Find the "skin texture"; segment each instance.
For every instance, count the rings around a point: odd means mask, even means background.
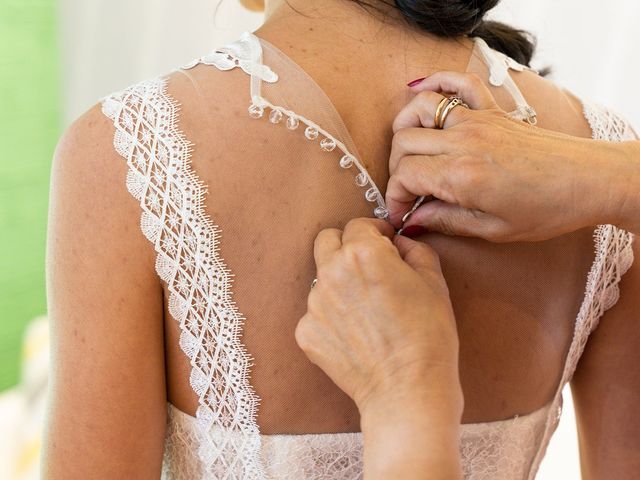
[[[392,222],[397,227],[417,197],[433,195],[437,199],[420,207],[403,226],[421,226],[429,230],[451,235],[473,236],[496,242],[531,241],[546,240],[595,224],[610,223],[634,232],[640,232],[640,142],[616,143],[587,140],[533,127],[507,117],[482,81],[474,75],[451,72],[439,72],[413,87],[417,94],[393,122],[394,138],[389,167],[391,175],[386,194]],[[439,92],[461,96],[474,110],[456,107],[447,118],[444,131],[433,130],[436,107],[443,97]]]
[[[175,323],[162,308],[166,298],[154,269],[154,251],[139,230],[140,207],[124,189],[126,166],[113,149],[113,127],[96,107],[76,122],[62,138],[54,160],[48,246],[48,287],[54,347],[51,402],[43,463],[44,478],[158,478],[164,438],[167,396],[187,413],[194,413],[198,401],[189,385],[189,362],[178,346]],[[563,322],[572,320],[575,308],[567,298],[580,297],[592,247],[588,230],[580,241],[551,243],[532,252],[519,245],[501,245],[499,251],[488,243],[433,234],[420,237],[438,250],[459,323],[461,381],[465,395],[464,422],[490,421],[533,410],[544,404],[555,387],[555,366],[561,363],[567,332]],[[397,112],[384,102],[409,81],[424,76],[420,59],[431,53],[442,69],[464,68],[468,54],[463,41],[446,43],[417,35],[407,47],[408,60],[395,55],[406,27],[395,25],[379,38],[380,25],[357,8],[346,7],[343,2],[324,0],[312,3],[324,14],[330,6],[332,18],[297,16],[277,1],[265,5],[273,14],[259,34],[288,50],[330,94],[379,185],[387,185],[391,123]],[[261,404],[260,428],[265,433],[356,431],[376,417],[359,417],[356,406],[314,365],[308,366],[292,335],[298,316],[281,320],[268,337],[279,351],[289,352],[287,376],[275,377],[271,363],[258,359],[252,381],[260,388],[268,388],[276,378],[284,384]],[[620,478],[633,478],[637,471],[629,453],[624,459],[607,445],[625,445],[628,453],[637,447],[634,399],[640,387],[630,381],[629,365],[637,365],[637,338],[624,332],[615,336],[615,350],[607,337],[595,336],[590,342],[590,363],[603,369],[590,382],[591,369],[584,369],[582,388],[574,392],[581,398],[597,399],[605,390],[611,393],[606,414],[626,429],[602,429],[593,401],[582,403],[581,438],[584,462],[594,462],[592,478],[610,478],[605,472],[616,471]],[[218,142],[246,120],[246,78],[240,70],[220,73],[210,93],[218,103],[230,96],[234,115],[212,115],[212,125],[194,141],[200,147],[193,161],[208,184],[220,179],[211,190],[214,217],[245,207],[248,198],[260,193],[253,184],[238,196],[236,191],[246,184],[253,162],[242,162],[243,170],[226,169],[222,179],[202,150],[226,151],[231,145]],[[327,400],[334,400],[336,414],[327,416],[327,423],[309,423],[309,418],[278,407],[281,390],[307,411],[314,408],[326,411]],[[183,101],[183,127],[192,132],[203,120],[187,105],[195,103],[193,91],[184,89],[175,96]],[[617,326],[635,323],[639,297],[625,289],[627,308],[617,313]],[[558,116],[540,114],[555,130],[571,123],[563,113],[572,107],[563,103]],[[506,290],[509,299],[519,297],[519,304],[504,303],[489,307],[481,300]],[[245,339],[264,345],[264,330],[247,321]],[[523,285],[518,272],[536,281],[534,292]],[[541,263],[562,264],[556,273],[540,267]],[[354,57],[373,68],[349,68]],[[527,88],[528,74],[520,74],[516,80]],[[513,272],[504,270],[505,259],[515,266]],[[419,410],[405,399],[406,412]],[[341,57],[341,52],[358,51],[352,58]],[[585,263],[573,262],[561,263],[573,255]],[[613,350],[626,353],[624,358],[612,358]],[[244,303],[257,296],[251,291],[245,293]],[[381,428],[402,425],[402,418]],[[172,337],[163,338],[163,322]],[[579,284],[575,291],[565,291],[567,285]],[[626,400],[612,392],[626,390]],[[298,424],[283,427],[282,418]],[[174,77],[171,88],[181,88]],[[510,341],[522,337],[529,343]],[[326,65],[327,51],[333,64]],[[609,321],[606,314],[600,329]],[[542,313],[537,309],[544,298]]]
[[[126,190],[112,185],[125,185],[126,166],[116,154],[106,132],[110,129],[109,120],[95,107],[76,121],[60,140],[53,160],[47,252],[47,284],[49,313],[52,325],[52,368],[50,380],[50,400],[42,463],[43,479],[159,478],[165,431],[166,400],[162,319],[162,290],[154,270],[154,257],[139,229],[139,207],[131,201]]]
[[[426,245],[401,236],[394,236],[394,230],[388,222],[374,219],[356,219],[349,222],[343,231],[336,229],[323,230],[315,240],[314,254],[317,266],[318,282],[309,294],[307,311],[296,327],[296,341],[312,362],[319,366],[359,407],[364,438],[365,479],[370,480],[390,478],[419,479],[427,472],[433,472],[432,478],[453,479],[462,477],[458,448],[459,428],[463,401],[458,372],[458,341],[455,321],[447,288],[436,253]],[[392,447],[397,442],[417,446],[400,451]]]
[[[619,302],[607,313],[587,345],[571,384],[577,419],[582,476],[583,480],[597,480],[610,478],[629,479],[635,478],[640,467],[639,447],[640,443],[640,420],[632,413],[637,409],[640,396],[640,365],[637,360],[640,343],[640,330],[638,326],[640,315],[635,299],[640,291],[640,272],[638,268],[632,268],[621,281]],[[640,257],[640,249],[636,243],[634,250],[636,260]]]

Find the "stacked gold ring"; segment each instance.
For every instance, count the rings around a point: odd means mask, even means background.
[[[459,97],[444,97],[440,102],[437,107],[434,119],[435,129],[443,129],[447,117],[454,108],[458,106],[461,106],[465,108],[469,108],[467,104]]]

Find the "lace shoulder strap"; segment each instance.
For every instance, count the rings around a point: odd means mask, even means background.
[[[240,339],[244,318],[232,299],[232,275],[219,254],[220,230],[204,211],[206,187],[191,168],[190,159],[193,147],[179,128],[179,103],[167,92],[168,80],[165,76],[144,81],[102,99],[102,112],[112,120],[115,128],[114,147],[129,165],[126,187],[141,206],[141,230],[153,245],[157,255],[155,267],[160,278],[168,285],[170,314],[180,325],[180,346],[191,363],[190,384],[198,397],[196,446],[203,476],[224,479],[262,479],[266,477],[261,452],[261,438],[256,420],[259,400],[249,381],[252,360]],[[365,199],[378,204],[373,213],[381,219],[388,216],[383,197],[367,171],[340,140],[311,120],[268,101],[261,93],[262,82],[278,82],[278,74],[262,62],[262,45],[255,35],[247,32],[240,39],[184,66],[183,71],[199,64],[211,65],[222,71],[240,68],[251,77],[249,116],[262,119],[265,109],[270,108],[269,121],[275,124],[286,118],[286,127],[293,131],[303,124],[305,137],[311,141],[318,139],[320,148],[328,153],[339,148],[343,153],[338,165],[345,169],[356,168],[356,186],[367,187]]]
[[[192,145],[178,128],[179,105],[167,92],[167,78],[154,78],[103,98],[102,110],[113,122],[115,128],[114,145],[116,150],[127,162],[129,168],[126,180],[127,189],[141,205],[141,231],[153,245],[157,254],[155,266],[158,275],[168,285],[170,314],[181,325],[180,346],[189,359],[191,366],[190,383],[199,400],[197,419],[198,454],[206,477],[225,479],[254,479],[265,478],[259,455],[260,439],[256,418],[258,399],[249,382],[250,357],[239,339],[244,319],[231,297],[231,275],[218,251],[220,232],[205,212],[203,206],[206,188],[189,165]]]
[[[638,134],[631,124],[624,118],[620,115],[605,107],[596,103],[592,103],[587,101],[583,101],[583,112],[592,130],[592,138],[597,140],[622,141],[633,141],[639,138]]]
[[[574,328],[574,335],[566,359],[561,381],[555,394],[539,449],[530,469],[529,480],[534,478],[548,446],[550,439],[558,425],[562,409],[562,390],[573,376],[591,333],[596,329],[603,314],[620,300],[619,283],[622,277],[629,269],[634,261],[633,247],[634,235],[612,225],[598,225],[594,233],[595,247],[595,259],[588,275],[585,295]],[[585,115],[592,129],[592,139],[618,142],[637,139],[637,136],[629,123],[612,111],[594,104],[583,102]]]
[[[535,109],[529,105],[521,91],[510,75],[509,70],[521,72],[527,70],[535,71],[535,70],[519,63],[512,58],[492,48],[480,37],[474,37],[475,47],[489,70],[489,81],[491,85],[504,88],[510,93],[516,104],[516,110],[510,114],[513,118],[527,122],[533,125],[537,125],[537,115]]]

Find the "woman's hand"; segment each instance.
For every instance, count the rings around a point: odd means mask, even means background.
[[[611,223],[635,231],[640,231],[640,219],[636,211],[640,206],[640,149],[636,143],[619,144],[582,139],[534,127],[510,118],[499,108],[487,87],[475,75],[441,71],[412,88],[419,93],[398,115],[393,126],[394,134],[386,199],[394,226],[400,227],[404,215],[419,196],[434,196],[435,200],[425,203],[409,217],[403,228],[419,226],[446,234],[478,237],[497,242],[543,240],[599,223]],[[434,113],[443,95],[437,92],[459,95],[473,110],[457,107],[448,116],[443,131],[434,130]]]
[[[447,286],[441,272],[437,254],[425,244],[400,236],[393,238],[394,230],[387,221],[361,218],[350,221],[343,230],[329,229],[320,232],[315,241],[314,254],[317,267],[317,283],[309,293],[307,311],[296,328],[296,340],[311,361],[321,367],[341,389],[353,399],[362,411],[372,398],[403,386],[405,379],[408,388],[415,388],[415,380],[421,377],[428,378],[435,373],[458,379],[458,338]]]
[[[296,340],[311,361],[323,369],[332,380],[355,401],[360,411],[362,429],[365,439],[365,477],[370,478],[421,478],[425,470],[441,473],[428,478],[455,478],[459,475],[458,434],[463,402],[458,371],[458,336],[447,286],[441,272],[438,257],[427,245],[401,236],[394,236],[394,228],[386,221],[374,219],[356,219],[349,222],[343,231],[332,229],[322,231],[315,240],[314,253],[317,266],[317,284],[310,291],[307,311],[296,328]]]

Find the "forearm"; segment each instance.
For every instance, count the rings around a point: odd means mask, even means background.
[[[557,163],[557,173],[567,175],[566,184],[574,193],[573,202],[567,202],[566,209],[572,209],[576,227],[585,227],[597,224],[612,224],[634,233],[640,233],[640,142],[619,142],[597,141],[582,139],[577,141],[570,137],[564,137],[564,141],[557,145],[551,160]],[[563,165],[570,165],[571,169],[562,169]]]
[[[452,384],[450,389],[441,383],[437,385],[429,382],[434,387],[430,390],[417,388],[412,391],[408,390],[404,393],[398,390],[382,396],[372,403],[362,412],[361,423],[364,440],[364,450],[365,480],[373,480],[400,478],[407,480],[457,480],[462,478],[462,473],[459,452],[460,421],[462,412],[462,395],[457,384]]]

